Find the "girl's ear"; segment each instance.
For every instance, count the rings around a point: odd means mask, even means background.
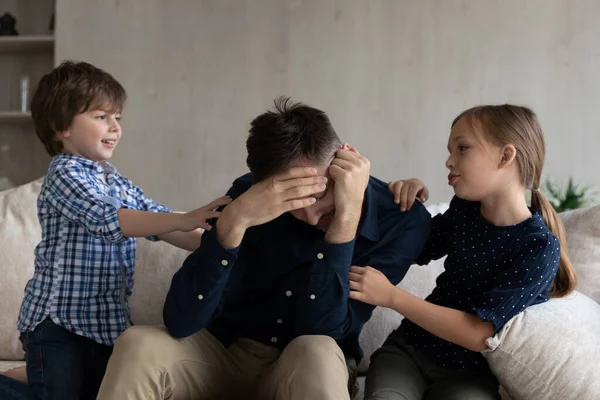
[[[502,148],[501,157],[499,164],[499,168],[504,168],[512,164],[514,161],[516,157],[516,149],[513,144],[510,144],[506,145]]]

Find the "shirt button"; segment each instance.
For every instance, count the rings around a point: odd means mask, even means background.
[[[276,337],[272,337],[271,340],[272,343],[276,343],[277,342],[277,338]]]
[[[203,296],[204,295],[200,294],[197,296],[199,300],[203,300]]]
[[[313,300],[317,297],[313,294],[311,294],[310,297],[311,300]]]
[[[288,290],[288,291],[285,292],[286,296],[288,297],[292,296],[292,292]]]
[[[321,260],[325,257],[324,256],[323,253],[318,253],[317,256],[318,259]]]
[[[277,319],[277,324],[282,324],[283,322],[283,320],[281,319]]]
[[[226,266],[228,265],[228,261],[225,259],[224,258],[221,262],[222,266]]]

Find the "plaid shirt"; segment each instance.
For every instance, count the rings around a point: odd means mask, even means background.
[[[27,284],[17,324],[19,331],[26,332],[31,331],[48,316],[57,324],[76,334],[89,338],[99,343],[113,345],[118,336],[131,324],[130,312],[127,301],[132,292],[136,243],[136,238],[125,238],[119,226],[117,211],[122,208],[159,212],[171,212],[167,208],[144,196],[142,191],[129,180],[119,174],[109,162],[97,163],[76,155],[62,154],[53,158],[45,178],[37,201],[38,215],[42,230],[42,239],[35,250],[35,269],[33,277]],[[149,240],[158,240],[155,236]]]

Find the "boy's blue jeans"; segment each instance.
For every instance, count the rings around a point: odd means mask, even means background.
[[[100,344],[82,336],[77,335],[54,323],[50,318],[46,318],[31,332],[22,333],[21,340],[26,354],[28,385],[0,374],[0,399],[15,400],[82,400],[95,399],[105,372],[106,367],[113,347]]]

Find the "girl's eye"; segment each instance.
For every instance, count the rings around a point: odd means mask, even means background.
[[[463,152],[469,148],[466,146],[458,146],[459,151],[462,152]]]

